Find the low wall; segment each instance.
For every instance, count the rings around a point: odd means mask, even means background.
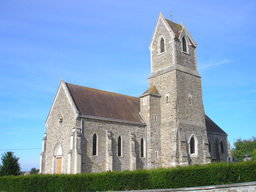
[[[134,190],[134,192],[170,192],[174,191],[179,192],[185,191],[202,192],[256,192],[256,182],[248,182],[246,183],[239,183],[231,184],[219,185],[209,186],[195,187],[185,188],[167,189],[162,189],[144,190]]]

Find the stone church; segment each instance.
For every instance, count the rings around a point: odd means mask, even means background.
[[[204,164],[216,161],[226,161],[228,154],[228,147],[227,134],[205,114],[202,100],[201,79],[197,69],[196,50],[197,45],[183,24],[178,24],[166,19],[160,12],[150,45],[151,67],[151,73],[149,77],[149,88],[138,97],[134,97],[67,83],[62,79],[45,123],[46,129],[42,144],[42,152],[40,156],[40,172],[44,174],[68,174],[126,170],[149,169],[163,167],[184,166],[192,164]]]

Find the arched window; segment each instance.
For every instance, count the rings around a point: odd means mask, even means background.
[[[165,39],[161,38],[160,45],[160,51],[161,53],[165,51],[165,47],[164,40]]]
[[[93,136],[93,155],[96,155],[97,149],[97,137],[95,133]]]
[[[211,153],[211,147],[209,139],[208,141],[209,153]]]
[[[224,152],[223,142],[221,140],[220,146],[221,144],[220,148],[221,146],[221,153],[225,153]]]
[[[118,140],[118,156],[121,156],[121,137],[119,135]]]
[[[144,141],[142,137],[141,142],[141,157],[144,157]]]
[[[186,52],[187,52],[187,44],[184,36],[182,39],[182,43],[183,51]]]
[[[195,152],[195,142],[194,137],[195,136],[191,137],[190,142],[190,154],[194,154]]]

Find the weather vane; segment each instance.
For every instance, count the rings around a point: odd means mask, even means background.
[[[173,15],[171,10],[170,13],[171,20],[172,22],[172,17]]]

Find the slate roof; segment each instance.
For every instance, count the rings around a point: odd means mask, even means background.
[[[216,124],[206,115],[205,114],[205,119],[206,123],[207,133],[212,133],[223,134],[227,135],[227,133],[225,132]]]
[[[152,85],[149,89],[144,92],[140,97],[147,95],[153,95],[161,97],[159,96],[161,96],[158,91],[155,85]]]
[[[117,120],[133,122],[138,123],[144,123],[139,114],[140,110],[140,100],[139,98],[100,90],[66,83],[68,89],[71,95],[80,114],[81,115],[97,117],[102,118],[107,118]],[[207,133],[227,134],[205,114]],[[152,94],[157,96],[161,96],[154,85],[142,94],[143,95]]]
[[[182,26],[167,19],[166,20],[167,22],[175,34],[178,39],[182,30]]]
[[[140,110],[140,99],[136,97],[133,97],[119,94],[100,90],[76,85],[72,84],[66,83],[67,86],[71,95],[80,114],[81,115],[91,116],[105,118],[114,119],[139,123],[144,123],[139,114]]]

